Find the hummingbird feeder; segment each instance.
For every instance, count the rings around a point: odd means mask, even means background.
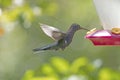
[[[101,22],[103,27],[103,30],[96,30],[96,28],[93,29],[88,32],[87,31],[87,35],[85,37],[90,40],[91,40],[94,45],[97,46],[104,45],[102,46],[106,45],[110,45],[108,46],[112,45],[110,46],[120,45],[120,0],[94,0],[94,3],[99,16]]]

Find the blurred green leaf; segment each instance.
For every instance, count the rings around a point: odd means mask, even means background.
[[[12,2],[12,0],[0,0],[0,7],[4,8],[10,6]]]
[[[62,58],[58,57],[54,57],[52,58],[51,59],[51,63],[46,64],[42,65],[41,69],[39,70],[34,71],[34,72],[30,70],[28,70],[25,74],[23,78],[23,80],[120,80],[120,72],[116,71],[111,70],[113,69],[107,68],[95,68],[93,64],[91,64],[89,60],[85,57],[82,57],[77,59],[72,62],[74,63],[71,63],[71,66],[68,61]],[[40,72],[40,74],[36,76],[32,73],[37,73]]]
[[[68,73],[69,67],[69,62],[66,60],[62,58],[57,57],[53,57],[51,60],[51,63],[56,70],[60,73],[64,74]]]
[[[22,80],[31,80],[31,79],[34,75],[34,71],[32,70],[28,70],[25,74]]]
[[[53,68],[48,64],[44,64],[41,69],[42,74],[44,74],[48,76],[53,75],[55,75],[55,72]]]
[[[17,21],[22,20],[18,17],[22,14],[21,18],[22,16],[24,19],[23,20],[31,21],[35,19],[33,19],[34,14],[33,16],[33,12],[28,6],[24,6],[22,7],[18,7],[10,11],[6,11],[2,13],[5,13],[1,16],[0,17],[0,22],[2,20],[4,22],[14,21],[19,20]]]
[[[35,77],[28,80],[60,80],[54,77]]]
[[[77,73],[81,67],[85,67],[88,63],[88,59],[84,57],[80,58],[79,58],[74,61],[73,62],[70,69],[72,73]]]
[[[44,11],[44,13],[46,13],[51,16],[54,15],[56,14],[54,13],[56,13],[58,9],[58,5],[55,3],[50,3],[46,9],[42,11]]]
[[[120,71],[119,73],[111,70],[112,69],[107,68],[103,68],[99,73],[99,77],[100,79],[98,80],[120,80]]]

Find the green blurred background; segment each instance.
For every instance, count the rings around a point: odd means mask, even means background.
[[[86,33],[85,31],[81,31],[76,33],[72,42],[64,51],[58,50],[60,51],[49,51],[41,52],[38,54],[34,54],[32,50],[33,48],[40,47],[53,42],[53,40],[46,36],[42,31],[39,26],[39,23],[42,23],[50,25],[60,29],[63,31],[67,31],[67,30],[70,26],[73,23],[77,23],[86,28],[91,29],[96,27],[98,29],[102,29],[99,19],[96,12],[95,7],[92,0],[0,0],[0,52],[0,80],[18,80],[23,79],[23,78],[27,70],[35,70],[37,69],[44,64],[49,62],[52,57],[59,57],[64,59],[71,63],[75,60],[80,57],[84,57],[88,59],[88,61],[93,62],[99,59],[101,61],[98,65],[102,64],[102,67],[107,67],[113,70],[113,72],[115,71],[119,71],[120,69],[120,47],[118,46],[95,46],[88,40],[83,37],[87,34]],[[24,79],[25,80],[50,80],[48,79]],[[86,79],[74,79],[77,80],[88,80]],[[120,78],[118,79],[113,79],[116,80],[120,80]],[[69,79],[63,79],[66,80],[71,80]],[[91,79],[94,80],[98,80],[96,79]],[[114,80],[112,79],[107,79],[110,80]]]

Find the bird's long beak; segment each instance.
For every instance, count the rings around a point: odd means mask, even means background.
[[[81,27],[80,29],[87,30],[85,31],[89,31],[91,30]]]

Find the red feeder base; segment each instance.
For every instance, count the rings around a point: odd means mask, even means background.
[[[97,46],[104,45],[112,45],[110,46],[114,45],[112,46],[119,45],[120,45],[120,35],[111,33],[111,31],[105,30],[100,30],[96,31],[92,33],[87,34],[85,37],[90,40],[91,40],[93,44]]]

